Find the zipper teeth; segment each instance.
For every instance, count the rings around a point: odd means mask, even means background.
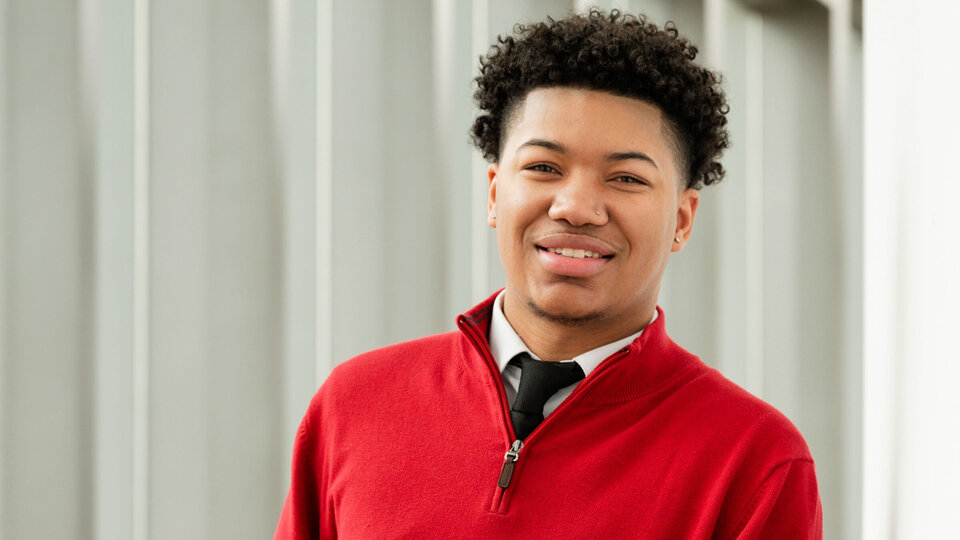
[[[462,317],[457,321],[463,329],[467,330],[468,335],[487,361],[488,367],[494,377],[501,377],[501,383],[496,386],[501,399],[501,407],[506,424],[510,430],[511,441],[517,438],[513,428],[512,421],[509,417],[509,405],[502,382],[502,376],[496,371],[496,363],[489,351],[483,344],[473,326]],[[611,364],[616,360],[626,356],[628,345],[602,361],[591,373],[592,379],[586,379],[573,390],[570,395],[559,404],[557,408],[540,423],[527,437],[523,442],[524,447],[528,445],[530,440],[541,428],[545,424],[560,411],[566,408],[573,399],[586,391],[585,389],[591,386],[597,378],[596,374],[602,373]]]

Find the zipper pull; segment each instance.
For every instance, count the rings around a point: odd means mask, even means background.
[[[504,459],[505,460],[501,470],[497,485],[503,489],[509,487],[515,466],[515,464],[519,456],[519,452],[523,446],[523,442],[518,439],[513,442],[510,449],[506,453]]]

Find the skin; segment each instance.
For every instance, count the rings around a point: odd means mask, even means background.
[[[592,90],[562,87],[534,89],[517,109],[504,136],[500,161],[489,166],[488,224],[496,230],[499,251],[507,278],[503,309],[506,318],[531,351],[545,361],[566,360],[639,331],[647,325],[654,314],[662,276],[671,253],[682,249],[690,235],[699,199],[698,190],[684,189],[675,149],[659,108],[644,101]],[[586,262],[566,259],[540,248],[585,241],[610,257]]]

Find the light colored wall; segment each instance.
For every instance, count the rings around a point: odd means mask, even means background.
[[[337,363],[373,347],[453,328],[453,317],[504,284],[493,232],[485,225],[486,165],[468,145],[476,58],[515,22],[562,16],[585,2],[540,0],[246,1],[0,0],[0,483],[0,538],[241,538],[270,536],[286,489],[292,435],[314,389]],[[859,322],[857,261],[846,254],[859,241],[856,214],[859,180],[855,101],[839,99],[838,66],[849,66],[855,83],[858,57],[831,46],[839,36],[855,46],[859,38],[837,17],[846,4],[801,0],[760,11],[734,0],[624,0],[597,2],[602,7],[647,12],[656,23],[672,19],[726,78],[733,145],[724,158],[728,174],[722,185],[704,190],[692,241],[670,264],[661,295],[671,336],[736,381],[781,408],[805,433],[818,462],[828,538],[857,537],[859,484],[847,471],[859,445],[857,390],[859,334],[842,332]]]
[[[960,230],[960,177],[956,165],[960,111],[953,105],[960,80],[960,65],[943,52],[955,50],[955,22],[960,15],[960,4],[947,1],[925,0],[914,2],[887,2],[887,10],[870,1],[864,7],[864,172],[869,180],[863,191],[864,241],[864,428],[863,494],[864,538],[947,538],[956,534],[957,485],[960,481],[960,416],[960,395],[955,387],[960,375],[956,338],[960,295],[960,257],[956,239]]]
[[[82,151],[79,58],[76,47],[78,11],[73,2],[4,2],[2,43],[3,67],[2,181],[3,211],[0,232],[3,236],[3,346],[0,377],[2,402],[2,502],[0,518],[8,538],[16,538],[18,531],[32,531],[25,538],[70,538],[76,530],[89,530],[91,518],[88,494],[91,487],[90,460],[91,443],[90,388],[91,242],[91,182],[85,173]]]

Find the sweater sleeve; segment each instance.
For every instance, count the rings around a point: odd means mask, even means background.
[[[309,411],[301,423],[297,432],[293,451],[291,483],[279,520],[275,533],[274,540],[335,539],[337,535],[332,512],[324,512],[327,505],[320,503],[325,499],[326,491],[322,482],[323,477],[321,456],[310,422]]]
[[[774,468],[756,491],[752,501],[730,537],[739,540],[767,539],[798,540],[822,540],[822,510],[819,497],[813,462],[806,459],[796,459],[784,463]]]

